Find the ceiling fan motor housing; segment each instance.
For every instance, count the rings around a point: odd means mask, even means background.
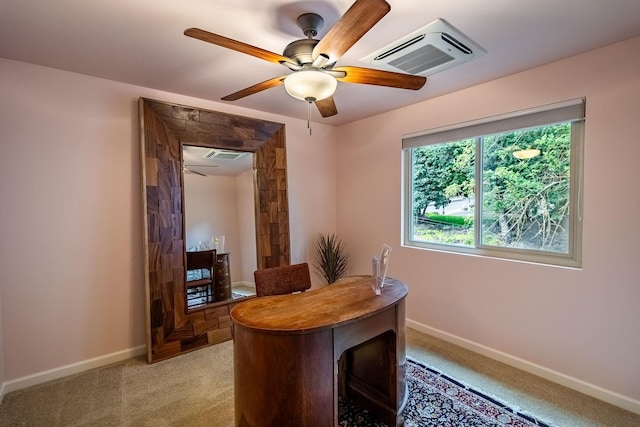
[[[285,56],[295,60],[301,65],[309,64],[313,63],[312,53],[314,48],[319,41],[320,40],[312,39],[317,35],[319,30],[323,28],[324,24],[324,20],[320,15],[313,13],[307,13],[300,15],[297,19],[297,24],[308,39],[303,39],[297,40],[287,45],[283,52],[283,56]]]
[[[285,56],[295,60],[301,65],[313,63],[312,53],[314,48],[320,40],[312,39],[301,39],[293,42],[286,46],[283,52],[283,56]]]
[[[319,30],[323,28],[324,24],[324,20],[320,15],[313,13],[307,13],[300,15],[297,19],[297,24],[301,29],[304,35],[310,38],[315,37],[318,33]]]

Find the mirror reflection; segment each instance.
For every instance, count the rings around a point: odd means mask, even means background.
[[[184,212],[187,258],[186,297],[187,309],[197,309],[214,304],[255,295],[253,272],[257,269],[253,165],[253,153],[187,145],[183,145]]]

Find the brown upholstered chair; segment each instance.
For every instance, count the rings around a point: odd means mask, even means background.
[[[254,271],[254,276],[257,296],[276,295],[280,295],[298,292],[303,292],[311,287],[311,281],[308,263],[301,263],[299,264],[289,265],[258,270]]]
[[[215,273],[214,266],[216,262],[216,250],[204,250],[206,251],[186,252],[186,260],[187,280],[185,283],[187,298],[187,307],[197,306],[213,302],[213,293],[214,277]],[[194,280],[189,280],[191,275]]]

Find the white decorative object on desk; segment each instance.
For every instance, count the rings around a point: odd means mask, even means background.
[[[380,259],[375,255],[372,259],[372,272],[371,285],[376,295],[380,295],[382,287],[382,278],[380,275],[380,270],[381,264]]]
[[[390,258],[391,247],[386,243],[382,245],[382,250],[380,258],[380,269],[381,283],[381,287],[383,286],[386,278],[387,270]]]

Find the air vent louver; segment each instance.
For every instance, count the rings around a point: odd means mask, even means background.
[[[379,50],[360,60],[376,68],[391,71],[401,72],[418,75],[430,75],[478,57],[486,52],[472,41],[465,37],[442,19],[438,19],[426,26]]]
[[[441,35],[442,40],[448,43],[454,47],[460,50],[462,53],[467,54],[473,54],[473,51],[462,43],[450,35],[444,32]]]
[[[210,159],[231,160],[235,160],[243,156],[247,153],[216,149],[212,149],[204,154],[202,158],[206,159]]]
[[[451,61],[455,60],[455,58],[432,45],[428,44],[422,46],[417,49],[413,50],[407,54],[387,63],[409,74],[420,74],[428,70],[439,66]]]
[[[399,45],[375,57],[373,60],[378,61],[382,60],[391,55],[401,51],[409,47],[414,44],[419,42],[424,39],[424,34],[423,34]]]

